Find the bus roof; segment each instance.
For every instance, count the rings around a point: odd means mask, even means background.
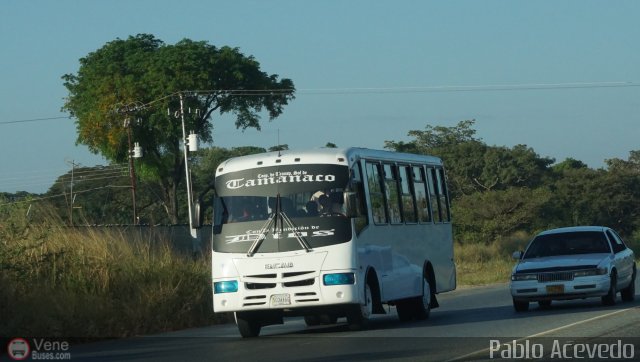
[[[425,163],[437,165],[442,165],[441,159],[437,157],[381,150],[376,150],[364,148],[352,147],[348,148],[320,148],[300,150],[288,150],[269,152],[237,157],[231,158],[221,163],[216,170],[216,175],[220,175],[232,172],[248,169],[282,165],[305,164],[337,164],[350,165],[361,159],[366,159],[407,163]]]

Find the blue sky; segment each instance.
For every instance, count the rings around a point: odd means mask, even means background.
[[[331,141],[339,146],[384,147],[384,140],[408,140],[407,131],[433,126],[452,126],[465,119],[476,119],[477,136],[490,145],[526,144],[540,154],[560,161],[571,156],[593,167],[603,167],[605,158],[628,158],[628,151],[640,149],[640,50],[639,1],[514,1],[322,0],[145,1],[3,0],[0,12],[0,171],[0,191],[46,192],[56,177],[70,170],[70,161],[90,166],[107,162],[76,143],[75,125],[70,118],[23,122],[27,120],[65,116],[59,111],[67,94],[60,76],[78,71],[80,59],[113,39],[149,32],[170,45],[184,38],[237,47],[260,62],[263,71],[292,79],[298,89],[297,97],[279,118],[269,123],[265,117],[262,132],[235,130],[231,117],[214,117],[214,145],[225,147],[252,145],[271,147],[279,140],[292,148],[319,147]]]

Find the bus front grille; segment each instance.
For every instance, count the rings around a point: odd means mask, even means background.
[[[277,274],[273,273],[263,274],[247,275],[243,278],[245,289],[251,290],[270,289],[275,288],[279,285],[284,288],[293,288],[298,287],[311,286],[315,284],[316,280],[315,276],[316,272],[312,271],[297,271],[295,272],[285,272]]]
[[[248,296],[244,298],[244,301],[243,306],[250,306],[265,305],[266,303],[266,295],[257,295],[255,296]]]

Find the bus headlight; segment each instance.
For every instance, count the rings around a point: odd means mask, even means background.
[[[229,293],[237,292],[238,290],[238,284],[237,280],[232,280],[228,281],[214,282],[214,293],[216,294]]]
[[[355,284],[355,277],[354,273],[334,273],[332,274],[327,274],[323,275],[323,285],[336,285]]]

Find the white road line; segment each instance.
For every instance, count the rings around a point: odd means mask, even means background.
[[[539,337],[555,332],[572,327],[578,325],[594,321],[600,319],[608,317],[637,308],[638,307],[633,307],[619,310],[606,314],[594,317],[584,320],[576,322],[570,324],[555,328],[528,336],[517,339],[515,339],[507,343],[516,343],[527,340],[533,338]],[[454,358],[447,361],[448,362],[458,361],[466,359],[471,357],[489,352],[490,348],[486,348],[481,350],[476,351],[460,356]]]

